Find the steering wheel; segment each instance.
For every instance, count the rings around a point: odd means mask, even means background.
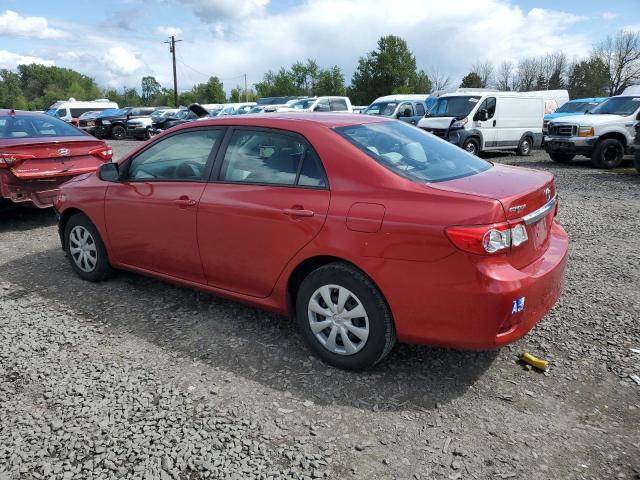
[[[200,177],[202,173],[202,164],[196,161],[192,160],[186,160],[178,164],[180,165],[176,168],[175,175],[176,177],[181,178]],[[187,169],[190,171],[189,173]]]

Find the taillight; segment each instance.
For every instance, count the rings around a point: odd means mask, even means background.
[[[108,161],[112,159],[113,153],[112,148],[107,145],[103,145],[105,146],[100,147],[89,152],[89,154],[96,156],[105,161]]]
[[[4,153],[0,153],[0,168],[9,168],[24,160],[32,159],[36,156],[28,154]]]
[[[513,223],[505,222],[500,224],[465,226],[457,226],[447,227],[445,231],[448,237],[457,248],[470,253],[481,255],[500,253],[512,247],[516,247],[526,242],[528,238],[526,227],[523,222]]]

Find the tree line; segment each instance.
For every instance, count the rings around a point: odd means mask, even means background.
[[[267,71],[261,80],[246,91],[240,86],[233,87],[228,96],[220,79],[214,76],[188,90],[179,93],[179,104],[237,102],[245,100],[254,101],[260,97],[285,96],[348,95],[355,105],[366,105],[379,96],[395,93],[428,93],[455,87],[451,77],[435,67],[419,69],[416,59],[403,39],[394,35],[380,37],[375,49],[360,57],[348,86],[341,68],[336,65],[323,68],[313,59],[298,61],[288,67]],[[568,89],[571,98],[618,95],[628,86],[640,80],[640,32],[622,30],[593,45],[587,58],[570,59],[562,50],[542,56],[521,58],[516,62],[506,61],[496,64],[488,60],[477,61],[462,79],[460,87],[481,88],[493,88],[506,91],[522,91],[556,89]],[[164,88],[152,75],[143,77],[139,88],[101,89],[92,78],[67,68],[32,64],[18,66],[16,71],[0,70],[0,108],[43,110],[56,101],[73,97],[80,101],[103,97],[127,106],[167,106],[173,104],[173,89]]]

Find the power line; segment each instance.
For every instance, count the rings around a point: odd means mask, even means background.
[[[170,51],[172,55],[173,70],[174,90],[174,102],[175,108],[178,108],[178,99],[177,82],[176,59],[176,42],[179,42],[183,40],[176,40],[174,35],[170,36],[170,41],[165,41],[164,44],[170,44]]]

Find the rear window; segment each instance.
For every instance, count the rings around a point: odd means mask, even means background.
[[[33,138],[52,137],[75,136],[84,136],[83,132],[70,125],[65,122],[52,117],[18,116],[14,117],[6,116],[0,117],[0,139]]]
[[[439,182],[469,176],[488,170],[493,165],[420,129],[399,121],[387,121],[378,123],[356,125],[333,128],[336,132],[376,161],[397,174],[414,181],[422,183]]]

